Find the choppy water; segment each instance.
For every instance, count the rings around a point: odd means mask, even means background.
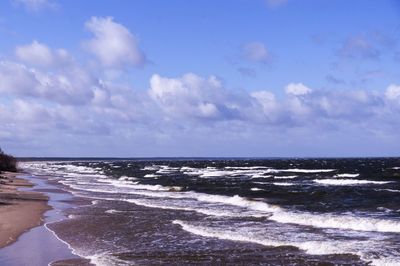
[[[224,264],[325,265],[330,264],[347,265],[400,265],[400,159],[396,158],[370,159],[294,159],[260,160],[119,160],[102,161],[26,162],[21,165],[28,172],[38,175],[45,175],[59,182],[76,196],[93,199],[92,205],[79,207],[69,211],[69,219],[48,225],[80,255],[99,265],[198,264]]]

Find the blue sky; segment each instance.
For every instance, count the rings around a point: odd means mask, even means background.
[[[0,145],[6,150],[19,156],[304,156],[398,156],[400,148],[399,134],[400,126],[400,2],[393,0],[372,1],[310,0],[160,1],[70,1],[48,0],[12,0],[0,2]]]

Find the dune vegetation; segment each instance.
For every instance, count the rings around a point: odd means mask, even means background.
[[[0,148],[0,172],[3,171],[7,171],[16,172],[17,170],[17,161],[15,157],[11,155],[7,154]]]

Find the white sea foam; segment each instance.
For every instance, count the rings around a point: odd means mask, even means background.
[[[400,265],[400,261],[399,257],[390,257],[388,258],[382,258],[376,259],[378,258],[372,258],[371,261],[372,264],[370,265],[383,266],[398,266]]]
[[[124,181],[130,181],[137,180],[137,178],[136,177],[122,176],[117,180]]]
[[[344,177],[351,178],[357,177],[359,176],[358,172],[357,174],[352,174],[344,173],[342,174],[338,174],[334,175],[334,177],[338,177],[340,178]]]
[[[197,200],[206,202],[221,203],[246,208],[253,210],[264,212],[273,212],[281,210],[281,208],[277,206],[271,205],[267,203],[259,201],[247,199],[236,195],[232,197],[226,196],[197,193],[196,198]]]
[[[390,183],[393,181],[375,181],[367,180],[347,179],[339,179],[341,180],[335,179],[316,179],[312,181],[316,182],[315,183],[327,185],[354,185],[373,184],[380,184],[378,185]]]
[[[284,182],[274,182],[273,185],[280,186],[294,186],[295,184],[294,183]]]
[[[160,175],[152,174],[147,174],[143,177],[148,178],[156,178],[160,177]]]
[[[213,195],[201,193],[190,192],[172,193],[174,192],[133,191],[132,194],[140,195],[159,198],[188,199],[194,199],[201,202],[216,203],[240,207],[249,210],[258,211],[258,213],[251,213],[247,215],[259,217],[262,216],[270,217],[267,219],[282,223],[286,223],[323,228],[333,228],[360,231],[391,232],[400,233],[400,222],[393,220],[386,220],[373,218],[361,217],[350,215],[339,215],[317,214],[298,212],[294,212],[283,209],[280,207],[263,202],[244,198],[236,195],[232,197],[219,195]],[[94,191],[114,193],[119,193],[121,192],[98,190],[100,189],[88,189]],[[163,206],[165,208],[176,209],[176,207],[168,207],[168,205],[158,205],[153,207],[161,208]],[[186,209],[189,207],[181,207]],[[204,210],[202,213],[206,214]],[[228,216],[226,213],[224,216]]]
[[[162,191],[179,191],[183,188],[176,186],[169,186],[155,185],[141,184],[130,182],[126,182],[115,180],[109,180],[107,181],[113,185],[113,186],[123,188],[128,188],[140,190]]]
[[[160,166],[152,165],[154,166],[146,166],[140,170],[147,171],[155,171],[160,169]]]
[[[127,266],[131,265],[130,263],[119,259],[106,252],[105,252],[97,254],[84,256],[86,257],[85,258],[89,259],[91,264],[93,264],[97,266],[107,266],[114,265],[123,266]]]
[[[307,252],[307,253],[316,255],[340,253],[344,252],[340,248],[340,246],[335,244],[331,242],[313,241],[294,242],[290,241],[279,241],[272,239],[265,238],[265,236],[258,236],[255,234],[250,234],[247,232],[242,232],[239,230],[216,230],[210,227],[198,226],[192,225],[186,222],[179,220],[175,220],[171,223],[181,226],[183,230],[199,236],[216,238],[220,239],[244,242],[254,243],[266,246],[294,246]]]
[[[290,232],[287,236],[285,232],[277,231],[268,231],[258,228],[236,226],[232,228],[226,227],[212,227],[195,224],[179,220],[175,220],[171,223],[181,226],[182,229],[193,234],[201,236],[235,241],[255,243],[266,246],[293,246],[305,251],[306,253],[314,255],[340,254],[351,253],[359,256],[366,262],[372,262],[372,265],[399,265],[400,261],[398,256],[399,251],[392,254],[384,254],[380,248],[383,242],[370,240],[338,240],[330,239],[326,240],[322,239],[316,235],[312,235],[299,233],[291,237]]]
[[[310,226],[321,228],[333,228],[351,230],[360,231],[383,232],[387,232],[400,233],[400,221],[390,220],[386,220],[373,218],[363,217],[359,217],[351,215],[340,215],[322,214],[300,213],[283,211],[281,212],[276,212],[268,218],[271,220],[282,223],[289,223],[301,225]]]
[[[272,171],[268,167],[263,168],[257,167],[226,167],[223,169],[218,169],[214,167],[198,168],[182,167],[181,170],[184,174],[192,176],[198,176],[204,178],[228,177],[234,177],[241,176],[255,178],[261,178],[270,177],[265,175]]]
[[[336,169],[299,169],[296,168],[292,169],[269,169],[272,171],[281,172],[285,172],[302,173],[323,173],[336,171]]]
[[[171,204],[166,205],[162,203],[150,202],[145,200],[135,199],[126,199],[124,201],[151,208],[155,208],[162,209],[171,210],[190,211],[199,213],[211,216],[220,217],[245,217],[246,215],[245,213],[239,212],[225,211],[221,209],[211,209],[206,207],[202,208],[201,207],[179,206]]]
[[[400,190],[388,189],[373,189],[376,191],[385,191],[395,193],[400,193]]]
[[[240,170],[249,170],[264,169],[268,169],[272,167],[261,166],[257,166],[243,167],[230,167],[228,166],[223,168],[227,169]]]
[[[385,207],[377,207],[377,210],[387,212],[385,213],[389,213],[393,211],[393,210],[390,209]]]
[[[270,178],[274,176],[271,175],[267,175],[255,174],[251,176],[251,179],[266,178]]]
[[[123,211],[112,209],[108,210],[106,210],[105,213],[112,214],[121,213],[125,213],[128,211]]]
[[[274,179],[293,179],[297,177],[296,175],[293,175],[289,176],[274,176]]]
[[[254,191],[262,191],[262,189],[258,188],[252,188],[249,190]]]

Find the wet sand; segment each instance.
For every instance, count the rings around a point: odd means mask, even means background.
[[[43,223],[43,214],[51,208],[47,203],[49,198],[42,193],[18,190],[21,188],[32,187],[32,184],[28,181],[24,179],[16,178],[21,173],[1,172],[0,177],[0,249],[16,241],[20,235],[32,228],[39,226]]]

